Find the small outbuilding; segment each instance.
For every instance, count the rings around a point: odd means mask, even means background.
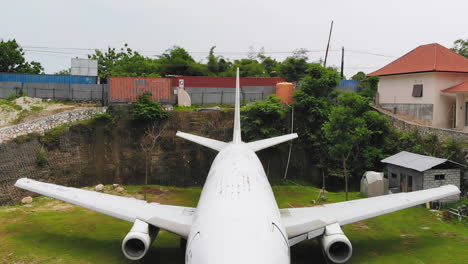
[[[454,185],[460,188],[461,170],[467,166],[465,166],[456,162],[446,159],[439,158],[403,151],[394,155],[381,160],[381,162],[386,164],[386,171],[389,183],[389,189],[391,193],[405,192],[409,192],[428,189],[450,184]],[[455,202],[460,199],[459,195],[452,196],[442,199],[441,202]]]
[[[385,178],[383,172],[369,171],[365,172],[361,180],[361,185],[360,189],[361,193],[367,197],[371,197],[384,195],[388,194],[388,189],[389,187],[388,183],[388,179]]]

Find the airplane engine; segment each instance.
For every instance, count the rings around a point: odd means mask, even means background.
[[[153,242],[156,238],[160,229],[137,219],[129,233],[125,237],[122,244],[122,249],[123,253],[128,259],[133,260],[138,260],[144,257]]]
[[[324,233],[321,238],[321,243],[324,251],[327,256],[332,262],[337,263],[345,263],[351,258],[352,254],[352,247],[351,243],[348,238],[347,238],[338,224],[333,224],[326,227]]]

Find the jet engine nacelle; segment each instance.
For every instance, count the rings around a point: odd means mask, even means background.
[[[330,260],[335,263],[345,263],[351,258],[352,254],[352,246],[350,241],[345,235],[342,230],[338,223],[327,226],[325,229],[325,231],[321,238],[321,243],[325,253]]]
[[[137,219],[134,224],[132,228],[123,241],[122,245],[122,249],[123,253],[128,259],[133,260],[138,260],[144,257],[153,242],[157,236],[159,231],[159,228],[150,225],[142,221]]]

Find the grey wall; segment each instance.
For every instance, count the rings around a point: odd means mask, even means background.
[[[200,87],[186,87],[186,91],[187,91],[191,98],[192,104],[206,105],[215,104],[235,104],[235,88],[222,88]],[[276,90],[276,86],[246,86],[241,88],[241,101],[251,102],[257,100],[264,100],[271,94],[275,94]]]
[[[394,113],[398,114],[402,114],[416,119],[421,122],[429,125],[432,123],[433,115],[433,104],[380,104],[379,106],[384,109],[390,110]]]
[[[434,169],[430,170],[424,172],[424,189],[436,188],[444,185],[451,184],[456,186],[460,188],[461,169]],[[451,196],[443,199],[440,201],[447,202],[455,202],[459,200],[459,195],[454,195],[456,196]],[[435,174],[445,174],[445,180],[435,180]]]
[[[0,98],[7,98],[12,92],[18,95],[22,95],[22,90],[27,96],[46,99],[82,101],[100,101],[107,98],[107,85],[103,84],[77,84],[55,83],[32,83],[10,82],[0,82]]]
[[[389,188],[391,189],[395,187],[399,187],[402,177],[411,176],[412,176],[412,181],[413,191],[422,190],[423,188],[423,173],[418,171],[389,164],[388,164],[386,168],[387,168],[387,173],[389,181]],[[392,178],[392,173],[396,174],[397,176],[396,178]]]

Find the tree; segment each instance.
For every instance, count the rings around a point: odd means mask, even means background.
[[[283,61],[279,67],[280,72],[280,76],[284,77],[287,81],[294,82],[300,81],[306,74],[306,71],[308,67],[307,58],[305,49],[299,49],[294,51],[293,56],[287,58]]]
[[[332,159],[340,163],[342,170],[342,175],[345,180],[345,184],[346,200],[348,200],[349,164],[353,164],[354,168],[350,171],[362,173],[362,168],[369,168],[384,155],[381,148],[385,137],[388,133],[388,122],[387,118],[370,109],[368,99],[355,93],[348,92],[341,94],[338,98],[338,103],[331,108],[328,121],[322,127],[325,136],[329,143],[327,144],[329,153]]]
[[[158,61],[160,65],[160,73],[162,76],[171,75],[200,76],[209,76],[209,71],[207,66],[196,62],[185,49],[177,46],[173,46],[160,56]]]
[[[284,120],[286,113],[286,108],[281,104],[280,100],[281,99],[274,95],[269,95],[266,101],[256,101],[250,105],[243,107],[242,112],[242,131],[246,140],[250,141],[263,139],[281,135],[283,134],[283,129],[282,120]]]
[[[154,121],[147,127],[143,136],[140,142],[140,147],[144,153],[145,159],[145,175],[144,186],[145,184],[144,193],[144,200],[147,200],[147,192],[146,187],[148,183],[148,176],[150,172],[151,174],[152,168],[152,163],[150,160],[151,155],[155,148],[158,140],[161,136],[165,128],[165,125],[158,121]]]
[[[459,39],[454,42],[454,46],[450,49],[467,58],[468,58],[468,39],[462,40],[464,39]]]
[[[318,64],[310,64],[305,72],[305,76],[300,83],[294,94],[294,101],[293,106],[295,111],[296,129],[300,136],[301,146],[304,150],[307,158],[315,162],[322,172],[323,180],[323,187],[325,184],[325,176],[328,172],[329,156],[324,154],[329,150],[326,147],[327,141],[321,128],[328,119],[330,111],[333,87],[336,86],[340,78],[339,72],[331,68],[326,68]]]
[[[67,69],[65,69],[55,73],[55,75],[70,75],[71,73],[71,69],[69,68]]]
[[[120,50],[108,47],[107,51],[103,52],[96,49],[94,54],[88,55],[88,58],[93,59],[98,61],[98,71],[99,77],[105,81],[109,76],[130,76],[159,77],[160,68],[157,60],[144,57],[137,52],[133,51],[126,43]]]
[[[214,46],[210,48],[210,52],[208,57],[206,58],[208,59],[207,66],[208,70],[213,74],[211,75],[217,76],[224,72],[226,72],[232,65],[232,63],[225,59],[221,56],[215,56],[214,54],[214,50],[217,46]]]
[[[40,63],[35,61],[27,62],[24,56],[25,54],[15,39],[6,41],[0,39],[0,72],[17,73],[23,73],[38,74],[42,73],[44,69]]]
[[[352,77],[352,80],[356,80],[359,81],[359,93],[360,95],[368,98],[373,100],[375,98],[377,91],[378,87],[379,77],[377,76],[372,76],[368,77],[365,73],[361,71],[356,74]]]

